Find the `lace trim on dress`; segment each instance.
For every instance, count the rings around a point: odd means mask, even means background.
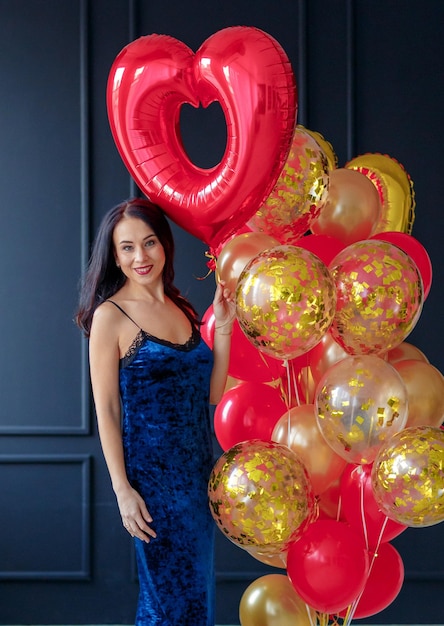
[[[120,368],[124,368],[131,363],[138,352],[140,348],[144,342],[146,337],[146,333],[141,328],[129,347],[126,353],[120,360]]]
[[[140,329],[128,349],[126,353],[120,360],[120,368],[123,368],[129,365],[134,359],[142,345],[147,340],[149,340],[162,345],[183,351],[188,351],[194,348],[199,343],[200,337],[200,332],[193,324],[192,328],[192,332],[188,340],[183,344],[175,343],[155,337],[142,329]]]

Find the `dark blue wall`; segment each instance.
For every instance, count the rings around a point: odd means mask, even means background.
[[[100,451],[90,399],[85,343],[72,323],[78,280],[88,255],[91,238],[104,211],[136,191],[114,148],[106,117],[105,88],[109,68],[120,49],[139,35],[155,32],[173,35],[195,49],[216,30],[233,25],[258,26],[275,37],[289,54],[297,78],[299,94],[299,122],[323,134],[333,145],[342,166],[348,158],[367,152],[387,153],[401,162],[412,177],[416,193],[416,220],[413,232],[430,253],[435,278],[418,325],[410,339],[443,372],[441,232],[443,228],[443,114],[444,4],[439,0],[210,0],[163,0],[159,3],[146,0],[0,0],[0,198],[3,220],[0,237],[2,355],[0,387],[0,624],[132,623],[137,592],[132,547],[120,525],[116,506]],[[444,585],[442,526],[409,530],[394,541],[406,565],[406,580],[398,599],[384,612],[365,621],[369,623],[428,624],[441,622]],[[240,597],[250,582],[270,570],[219,535],[217,550],[218,595],[217,620],[220,624],[237,623]],[[177,283],[203,313],[211,302],[214,279],[195,280],[206,273],[205,245],[175,227],[178,252]],[[184,120],[184,135],[192,153],[204,163],[220,157],[224,132],[220,117],[193,111]]]

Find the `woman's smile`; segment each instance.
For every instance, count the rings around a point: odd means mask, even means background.
[[[136,273],[141,276],[149,274],[151,272],[153,265],[146,265],[148,266],[138,267],[134,268]]]

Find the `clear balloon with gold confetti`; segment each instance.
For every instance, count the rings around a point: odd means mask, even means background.
[[[373,461],[382,445],[405,426],[407,418],[407,392],[401,377],[393,366],[375,355],[348,356],[331,367],[319,381],[315,395],[316,412],[318,425],[325,439],[335,452],[351,464],[367,464]]]
[[[444,430],[430,426],[418,426],[406,428],[392,437],[380,450],[374,462],[372,473],[372,486],[375,498],[382,512],[391,519],[410,527],[425,527],[434,525],[444,521]]]
[[[280,549],[285,550],[314,516],[314,497],[307,470],[300,458],[285,445],[254,439],[238,444],[223,454],[216,463],[210,477],[208,489],[211,513],[219,529],[234,543],[244,548],[255,547],[264,555],[269,551],[272,556]]]
[[[331,330],[334,339],[350,354],[371,354],[382,355],[402,343],[414,328],[421,313],[424,295],[421,275],[414,261],[398,247],[387,242],[372,240],[364,240],[350,245],[340,252],[328,265],[335,283],[337,294],[336,311]]]
[[[259,254],[250,261],[239,276],[236,291],[236,313],[239,324],[242,330],[255,347],[273,357],[286,360],[294,358],[309,351],[320,341],[331,325],[335,313],[336,293],[333,279],[325,264],[315,255],[309,251],[295,246],[278,246]]]
[[[282,244],[292,244],[309,230],[311,222],[318,216],[327,199],[330,167],[328,158],[323,149],[310,132],[298,124],[295,129],[289,153],[280,175],[271,193],[257,212],[249,221],[248,225],[252,231],[263,232],[276,238]]]

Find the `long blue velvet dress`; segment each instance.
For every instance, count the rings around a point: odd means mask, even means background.
[[[123,441],[127,473],[131,483],[144,499],[152,518],[157,537],[148,543],[135,539],[140,590],[136,621],[136,626],[214,626],[214,583],[213,560],[214,524],[208,506],[207,486],[213,463],[209,410],[209,387],[212,364],[212,353],[195,328],[186,344],[180,345],[161,340],[140,329],[129,351],[120,364],[120,387],[123,411]]]

